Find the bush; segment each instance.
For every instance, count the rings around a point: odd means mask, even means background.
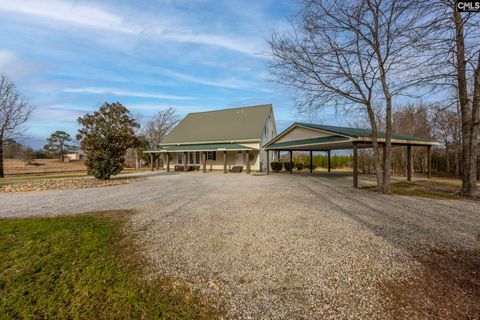
[[[271,162],[271,167],[272,171],[278,172],[282,170],[283,166],[283,163],[281,162]]]
[[[290,171],[291,167],[291,163],[289,162],[284,162],[283,165],[286,171]]]
[[[303,168],[303,163],[296,163],[296,169],[298,170],[302,170]]]
[[[98,111],[91,114],[87,114],[77,120],[81,126],[76,139],[81,140],[80,145],[81,149],[84,150],[87,157],[86,164],[88,173],[101,180],[107,180],[113,175],[120,173],[124,165],[124,157],[128,149],[137,147],[140,143],[139,139],[135,134],[135,130],[140,126],[131,115],[127,108],[117,102],[112,104],[106,103],[101,106]]]
[[[310,170],[310,164],[305,164],[304,167],[305,168],[309,170]],[[312,166],[312,171],[314,171],[317,167],[314,163]]]

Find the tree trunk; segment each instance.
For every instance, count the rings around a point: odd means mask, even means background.
[[[480,90],[477,86],[480,82],[479,78],[480,76],[478,66],[474,76],[474,100],[471,109],[469,105],[468,88],[466,73],[466,65],[464,35],[463,20],[460,13],[453,9],[453,15],[455,26],[456,38],[455,36],[457,71],[458,94],[461,116],[462,148],[461,164],[462,170],[462,182],[461,193],[462,195],[471,197],[475,196],[476,190],[476,128],[478,125],[475,120],[478,122],[478,90]]]
[[[4,178],[5,174],[4,176],[3,156],[3,134],[1,134],[0,137],[0,178]]]
[[[378,142],[378,130],[375,117],[375,114],[372,106],[367,106],[367,110],[370,123],[372,130],[372,142],[374,154],[373,159],[374,157],[374,166],[377,182],[377,187],[379,191],[383,190],[383,184],[381,163],[380,156],[381,158],[380,150]]]

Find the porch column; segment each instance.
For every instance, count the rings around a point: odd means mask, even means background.
[[[430,145],[428,146],[427,147],[427,178],[430,179],[431,179],[432,168],[431,164],[432,146]]]
[[[246,150],[246,173],[249,174],[250,174],[250,154],[249,150]],[[268,167],[268,164],[267,165]]]
[[[270,171],[269,159],[269,155],[270,151],[268,150],[266,150],[266,174],[269,175]]]
[[[207,156],[207,152],[203,152],[202,155],[203,153],[203,173],[206,173],[207,172],[206,169]]]
[[[154,157],[153,153],[150,153],[150,160],[151,170],[153,173],[154,169]]]
[[[353,186],[354,188],[358,188],[358,147],[357,142],[353,142]]]
[[[407,145],[407,181],[412,181],[413,172],[412,163],[412,147],[411,145]]]
[[[170,155],[167,151],[166,155],[167,159],[166,163],[167,169],[166,167],[167,172],[170,172]]]
[[[187,158],[188,160],[187,156],[187,152],[185,152],[184,151],[183,156],[184,172],[187,172]]]
[[[328,172],[331,172],[331,151],[329,151],[331,150],[327,151],[328,157],[328,161],[327,165],[328,169]]]
[[[224,151],[224,172],[226,175],[227,171],[227,151]]]
[[[310,173],[314,172],[313,171],[313,151],[310,151]]]
[[[293,155],[293,151],[290,150],[289,153],[290,170],[290,174],[294,173],[293,172],[293,159],[292,161]]]

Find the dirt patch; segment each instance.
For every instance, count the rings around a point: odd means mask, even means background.
[[[145,178],[136,177],[120,178],[116,178],[109,180],[99,180],[92,177],[81,177],[79,178],[46,179],[45,179],[9,185],[0,187],[0,192],[23,192],[65,189],[91,188],[112,186],[137,182],[144,181]]]
[[[380,286],[382,291],[390,298],[389,310],[395,319],[480,319],[480,250],[461,251],[448,248],[436,247],[429,250],[427,254],[415,258],[423,265],[423,272],[416,277],[405,281],[398,282],[384,283]]]

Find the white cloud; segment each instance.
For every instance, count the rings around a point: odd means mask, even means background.
[[[14,61],[16,58],[13,52],[6,50],[0,49],[0,68],[3,68],[8,64]]]
[[[149,19],[143,19],[137,22],[125,18],[120,15],[107,11],[102,8],[91,5],[79,4],[75,2],[64,2],[56,0],[45,0],[41,1],[33,0],[25,0],[13,2],[8,0],[0,0],[0,11],[4,11],[18,13],[75,25],[134,35],[152,37],[172,41],[190,43],[220,47],[245,54],[257,56],[256,54],[259,50],[249,41],[236,37],[219,35],[199,32],[195,31],[195,26],[187,26],[180,24],[175,20],[170,17],[157,17]],[[158,21],[164,21],[161,25]]]
[[[128,33],[137,33],[140,31],[127,26],[121,17],[98,8],[92,6],[82,5],[71,2],[66,2],[50,0],[45,1],[27,0],[17,1],[13,2],[8,0],[0,0],[0,10],[32,15],[44,18],[91,27],[111,30]]]
[[[61,91],[71,93],[98,94],[120,96],[135,97],[150,98],[172,100],[190,100],[194,99],[193,97],[181,96],[145,92],[124,90],[112,88],[87,87],[86,87],[81,88],[66,88]]]
[[[227,78],[216,80],[217,81],[202,78],[183,73],[168,69],[164,68],[157,68],[163,74],[177,79],[182,80],[193,83],[209,86],[217,87],[234,89],[238,89],[252,87],[256,85],[255,83],[234,78]]]

